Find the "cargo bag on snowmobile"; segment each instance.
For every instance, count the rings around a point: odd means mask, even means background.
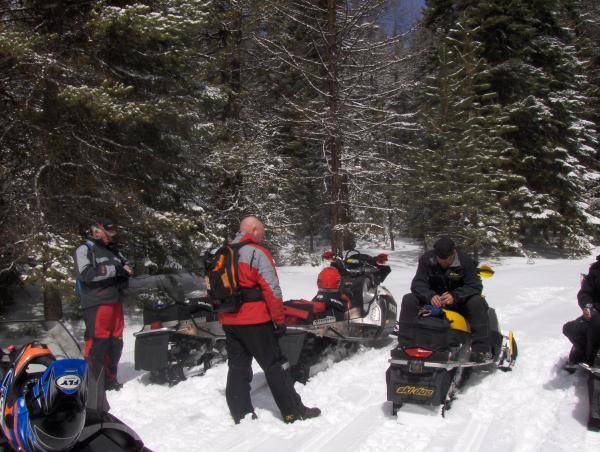
[[[399,322],[398,339],[399,345],[404,346],[417,346],[426,347],[436,351],[446,349],[455,344],[461,343],[468,337],[468,333],[452,329],[450,323],[446,318],[434,317],[422,317],[415,321],[407,322]]]

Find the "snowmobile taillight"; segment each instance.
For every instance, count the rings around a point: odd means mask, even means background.
[[[413,358],[421,359],[430,357],[433,353],[433,351],[431,350],[418,347],[413,347],[415,348],[404,348],[404,352],[409,356]]]
[[[153,321],[155,322],[151,322],[150,326],[152,330],[159,329],[162,327],[162,322],[158,321]]]
[[[325,251],[322,255],[322,259],[325,260],[333,260],[335,257],[335,253],[334,255],[333,251]]]

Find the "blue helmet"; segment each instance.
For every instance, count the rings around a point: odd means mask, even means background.
[[[23,347],[12,367],[5,376],[0,386],[0,395],[2,415],[0,424],[6,438],[14,449],[28,451],[50,451],[69,450],[75,446],[84,427],[86,419],[87,363],[82,359],[56,359],[45,345],[34,342]]]
[[[28,442],[32,445],[34,450],[49,451],[68,450],[76,444],[85,424],[86,411],[87,363],[81,359],[63,359],[52,362],[33,386],[32,390],[25,395],[25,400],[29,414]]]

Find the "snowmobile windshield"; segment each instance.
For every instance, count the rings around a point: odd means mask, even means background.
[[[81,358],[82,354],[81,350],[77,342],[62,322],[58,321],[30,320],[0,320],[0,347],[5,348],[11,346],[18,348],[35,341],[45,344],[57,359],[66,358]]]
[[[63,401],[50,415],[39,414],[31,419],[33,441],[37,448],[43,451],[61,451],[68,450],[75,445],[84,427],[86,415],[85,406],[80,403],[75,399]]]

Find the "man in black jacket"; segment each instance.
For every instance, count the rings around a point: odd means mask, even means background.
[[[563,333],[573,344],[569,357],[569,365],[574,365],[584,360],[592,365],[594,356],[600,346],[600,254],[595,262],[590,266],[588,274],[583,277],[581,287],[577,296],[578,303],[582,311],[582,316],[570,322],[566,323],[563,327]]]
[[[489,334],[488,304],[482,296],[482,283],[473,260],[466,254],[456,249],[454,242],[448,237],[442,236],[434,245],[434,249],[424,254],[419,260],[417,271],[411,285],[411,292],[403,297],[400,315],[400,322],[412,322],[417,318],[420,308],[427,304],[435,307],[454,310],[464,315],[469,322],[472,334],[472,359],[481,362],[491,358],[491,350]]]

